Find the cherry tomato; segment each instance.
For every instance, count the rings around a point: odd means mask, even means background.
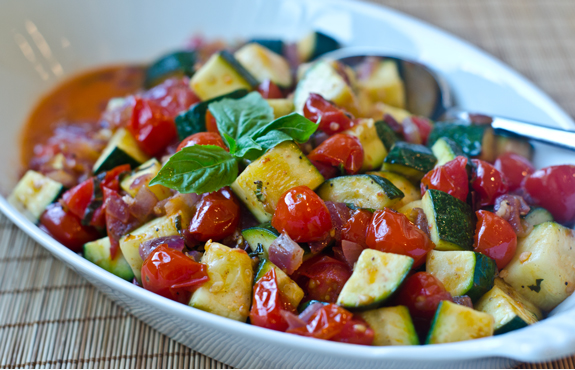
[[[170,248],[166,244],[162,244],[152,251],[143,263],[141,271],[141,278],[144,289],[148,290],[167,298],[184,304],[188,304],[192,294],[197,287],[209,280],[207,266],[197,262],[180,251]]]
[[[433,126],[431,122],[428,118],[419,116],[413,116],[412,115],[411,120],[417,127],[418,128],[421,140],[424,145],[426,144],[429,136],[433,128]]]
[[[330,338],[330,340],[338,342],[349,343],[363,345],[372,345],[374,338],[375,333],[374,332],[366,321],[360,317],[355,315],[349,320],[348,320],[342,329],[339,333]]]
[[[316,300],[324,302],[335,303],[343,287],[351,275],[351,268],[345,263],[325,255],[323,256],[318,256],[304,262],[298,270],[294,279],[299,275],[309,278],[303,285],[307,294],[307,298],[311,300]]]
[[[307,186],[297,186],[284,193],[280,198],[271,222],[272,226],[281,233],[286,233],[296,242],[310,242],[323,240],[329,234],[332,229],[332,223],[330,214],[323,200]]]
[[[466,202],[469,189],[469,182],[466,168],[467,160],[464,156],[458,156],[453,160],[448,162],[441,166],[435,168],[431,171],[427,173],[421,181],[421,193],[424,194],[427,189],[436,189],[447,193],[455,197],[464,202]]]
[[[368,247],[379,251],[410,256],[414,259],[413,268],[421,266],[425,261],[426,254],[435,247],[434,245],[426,234],[416,226],[404,215],[387,208],[374,213],[368,228],[366,242]]]
[[[181,112],[187,110],[193,105],[201,101],[199,97],[191,90],[189,83],[189,78],[185,77],[183,78],[171,78],[166,80],[160,84],[145,92],[141,95],[144,99],[149,100],[164,108],[169,117],[173,119]]]
[[[352,118],[343,111],[325,99],[321,95],[314,93],[310,93],[308,98],[304,106],[304,116],[315,123],[319,123],[319,129],[330,135],[344,131],[353,126]]]
[[[543,207],[550,211],[556,221],[561,223],[568,224],[575,222],[575,165],[560,165],[547,167],[537,171],[526,178],[523,184],[523,187],[533,203]]]
[[[288,330],[287,332],[299,335],[323,339],[329,339],[335,336],[341,332],[345,326],[346,323],[352,318],[352,314],[348,311],[334,304],[330,304],[322,307],[310,316],[306,326]]]
[[[507,221],[493,213],[484,210],[476,211],[477,220],[474,247],[475,251],[483,254],[495,260],[500,270],[508,264],[515,254],[517,246],[517,237],[512,227]]]
[[[533,166],[529,160],[522,156],[511,152],[507,152],[499,156],[494,163],[494,167],[503,174],[509,189],[511,191],[518,189],[521,185],[524,178],[532,174],[535,170]]]
[[[211,132],[201,132],[189,136],[182,141],[177,148],[177,152],[181,150],[185,147],[197,145],[213,145],[218,146],[228,151],[227,147],[219,134]]]
[[[366,248],[367,246],[366,242],[367,232],[372,217],[372,213],[368,211],[364,210],[357,210],[352,214],[351,218],[347,221],[342,230],[342,240],[346,240],[354,242],[359,244]]]
[[[398,300],[398,304],[406,306],[409,310],[412,317],[426,319],[432,319],[438,306],[441,301],[445,300],[453,302],[451,294],[447,292],[441,281],[428,272],[418,272],[408,278],[405,282],[399,293]]]
[[[190,224],[189,230],[192,237],[199,241],[205,242],[211,239],[215,241],[221,240],[233,234],[239,222],[240,209],[239,204],[235,197],[228,188],[223,188],[218,191],[203,195],[197,206],[197,210]]]
[[[208,108],[208,110],[206,110],[205,118],[206,128],[207,132],[211,132],[215,133],[219,135],[219,130],[217,126],[217,122],[215,118],[211,113]]]
[[[92,177],[79,184],[73,188],[65,192],[62,197],[62,201],[65,205],[68,211],[73,214],[81,220],[84,218],[86,210],[88,206],[92,200],[94,192],[94,182]]]
[[[281,91],[275,83],[274,83],[268,79],[266,79],[257,87],[257,91],[261,94],[264,99],[282,99],[283,95]]]
[[[116,167],[111,170],[106,172],[105,177],[101,183],[101,187],[106,187],[115,191],[120,192],[120,175],[124,173],[129,172],[131,168],[129,164],[124,164],[126,165],[121,165]]]
[[[477,159],[472,159],[472,163],[476,166],[475,177],[472,183],[472,187],[477,195],[477,207],[483,207],[493,205],[497,197],[506,193],[507,193],[508,189],[501,172],[487,162]]]
[[[141,149],[151,156],[159,155],[177,136],[177,132],[173,117],[167,110],[156,102],[136,97],[131,119],[127,127],[128,129],[136,139]]]
[[[289,326],[281,314],[282,309],[292,312],[296,311],[287,301],[280,290],[278,286],[276,274],[274,269],[270,269],[266,274],[257,281],[254,287],[252,307],[250,311],[250,322],[254,325],[270,329],[285,332]]]
[[[42,215],[40,219],[41,228],[55,239],[68,248],[75,252],[80,252],[84,244],[99,238],[100,234],[96,229],[81,224],[81,219],[69,211],[67,213],[58,202],[48,206],[46,210]]]
[[[354,136],[343,134],[336,134],[323,142],[308,155],[308,158],[313,161],[322,163],[337,167],[342,165],[348,174],[356,174],[361,168],[363,164],[364,156],[363,148],[358,138]]]

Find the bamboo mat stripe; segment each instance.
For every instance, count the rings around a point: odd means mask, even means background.
[[[228,368],[226,365],[202,355],[157,332],[124,311],[100,293],[88,282],[66,267],[0,215],[0,368]],[[548,93],[571,115],[575,115],[575,0],[372,0],[372,2],[387,5],[440,27],[480,47],[512,66]],[[574,357],[541,364],[522,364],[518,368],[575,368]]]

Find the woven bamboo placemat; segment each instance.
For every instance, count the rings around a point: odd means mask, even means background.
[[[226,365],[202,355],[164,336],[128,314],[101,294],[86,281],[67,268],[8,221],[4,216],[0,217],[0,368],[227,368]],[[571,115],[575,114],[575,0],[371,0],[376,3],[387,5],[436,25],[465,39],[494,55],[515,68],[545,90]],[[543,364],[523,364],[520,368],[575,368],[574,357]]]

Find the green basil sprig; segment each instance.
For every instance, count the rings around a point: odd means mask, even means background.
[[[297,113],[293,113],[274,120],[273,110],[258,92],[253,92],[238,100],[225,99],[211,103],[208,108],[216,120],[219,131],[229,149],[229,152],[217,146],[209,145],[196,145],[185,148],[171,156],[156,176],[150,181],[150,185],[160,184],[183,193],[203,193],[216,191],[225,186],[231,185],[237,177],[239,161],[244,159],[253,160],[258,158],[268,150],[285,141],[305,142],[316,130],[318,125]]]

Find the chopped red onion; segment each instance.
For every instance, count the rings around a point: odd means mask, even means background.
[[[312,316],[319,310],[323,307],[324,307],[324,304],[320,303],[313,303],[308,306],[305,310],[300,313],[299,317],[302,321],[307,323]]]
[[[341,245],[344,257],[349,266],[352,268],[359,258],[360,255],[364,250],[363,246],[357,243],[350,241],[346,240],[342,240]]]
[[[383,119],[386,124],[397,134],[402,135],[403,133],[403,129],[402,127],[393,116],[387,113],[386,112]]]
[[[359,80],[366,80],[370,79],[373,73],[381,61],[380,57],[369,56],[365,58],[363,62],[358,65],[356,69],[357,76]]]
[[[511,226],[519,238],[520,237],[524,237],[530,232],[533,226],[527,222],[526,222],[520,217],[525,215],[530,211],[530,207],[520,195],[505,194],[496,198],[494,208],[495,213],[507,221]]]
[[[333,239],[328,233],[322,240],[308,243],[310,250],[313,254],[316,254],[320,252],[324,249],[330,244]]]
[[[330,135],[326,133],[323,131],[317,131],[312,135],[311,140],[313,142],[313,146],[314,148],[319,146],[320,145],[325,141],[330,138]]]
[[[164,206],[165,212],[168,216],[175,214],[182,210],[182,208],[186,208],[185,211],[190,214],[192,214],[195,212],[196,204],[200,199],[200,195],[191,193],[189,194],[176,193],[176,194],[169,198],[168,199]]]
[[[402,124],[403,130],[403,134],[406,141],[413,144],[422,144],[422,139],[419,130],[418,126],[414,123],[410,117],[408,117],[403,120]]]
[[[291,330],[306,326],[306,322],[302,320],[299,316],[293,313],[286,310],[282,310],[281,309],[280,314],[288,324],[288,329],[286,330]]]
[[[409,217],[416,226],[430,237],[430,233],[428,221],[423,209],[419,208],[420,207],[416,207],[411,210]]]
[[[129,212],[140,221],[146,220],[153,212],[158,200],[154,193],[146,186],[142,186],[138,191],[135,197],[133,203],[129,207]]]
[[[463,296],[459,296],[453,297],[453,299],[454,303],[471,308],[473,308],[473,304],[471,299],[469,296],[465,295]]]
[[[130,185],[130,189],[132,190],[136,190],[140,189],[143,185],[147,185],[149,182],[154,176],[153,174],[149,173],[148,173],[135,178],[134,180]]]
[[[343,228],[350,217],[350,209],[343,203],[337,203],[326,201],[325,203],[327,207],[331,217],[332,222],[332,226],[335,232],[334,237],[336,241],[340,241]]]
[[[183,238],[177,235],[175,236],[169,236],[161,237],[145,241],[140,244],[139,249],[139,254],[144,261],[154,249],[155,250],[159,245],[166,244],[170,248],[180,251],[183,251],[185,244]]]
[[[268,250],[270,261],[288,274],[292,274],[303,262],[303,256],[304,252],[303,249],[286,234],[283,233],[273,241]]]
[[[198,251],[193,250],[189,252],[186,252],[186,254],[196,262],[200,262],[203,255],[203,253]]]
[[[128,222],[130,215],[128,208],[128,206],[120,196],[116,193],[112,196],[107,196],[105,205],[106,209],[106,213],[124,223]]]

